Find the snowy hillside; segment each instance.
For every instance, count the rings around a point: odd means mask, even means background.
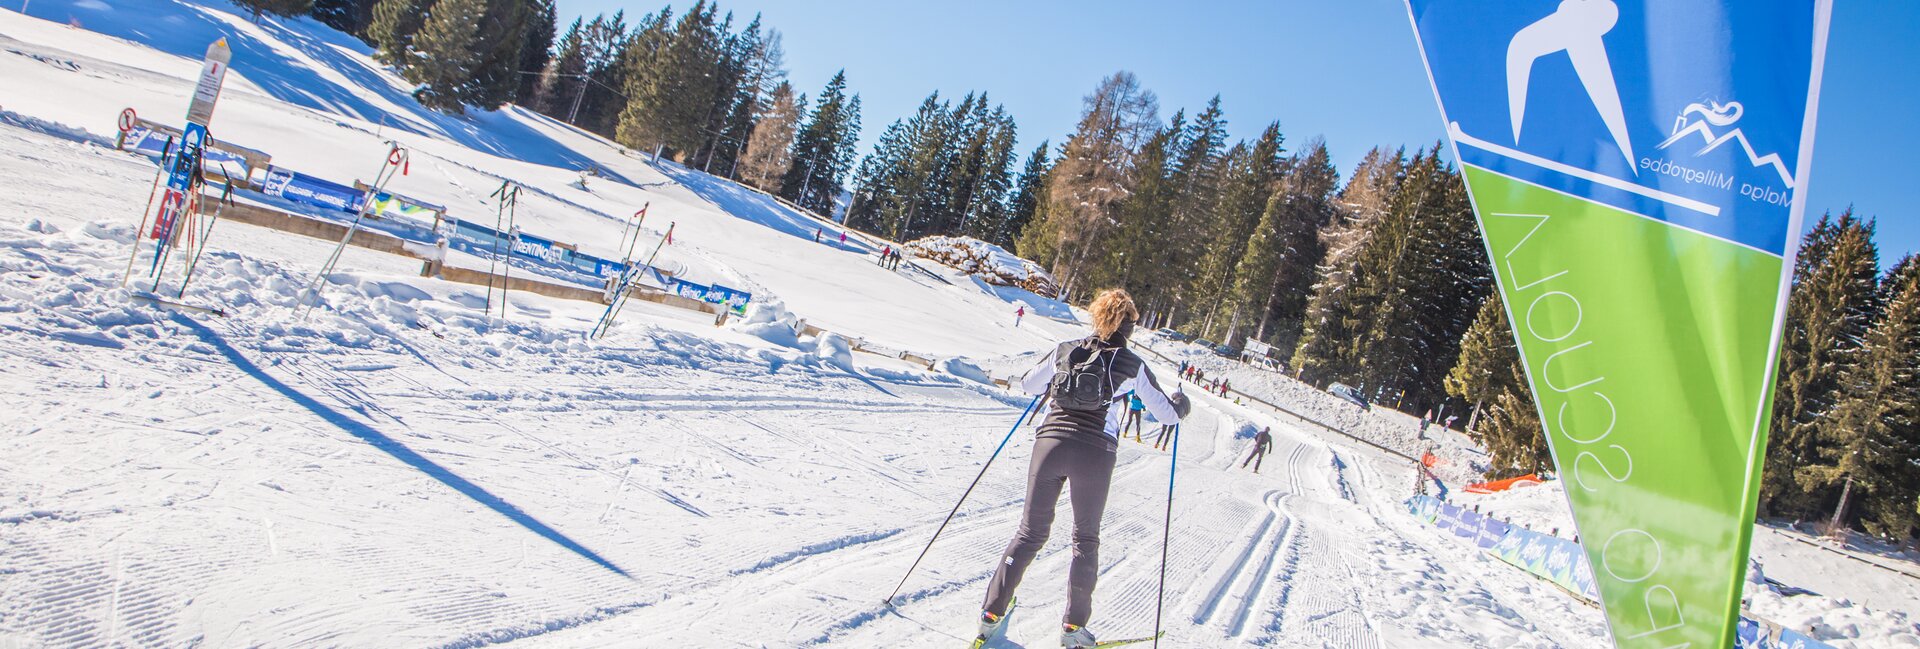
[[[0,646],[807,647],[957,646],[971,635],[986,581],[1017,524],[1032,431],[1009,430],[1031,402],[990,382],[1024,371],[1050,342],[1085,335],[1065,305],[934,265],[881,268],[874,245],[733,184],[641,156],[517,107],[455,119],[421,109],[359,43],[303,19],[251,22],[230,5],[162,0],[33,0],[28,16],[0,9],[0,294],[0,590]],[[1094,628],[1113,639],[1151,632],[1166,527],[1165,647],[1604,647],[1606,630],[1598,610],[1407,515],[1415,474],[1382,419],[1380,449],[1259,408],[1205,395],[1187,385],[1197,404],[1172,453],[1123,441],[1104,525]],[[234,67],[213,123],[214,137],[272,153],[274,164],[343,183],[370,179],[394,139],[415,156],[391,188],[471,219],[492,219],[490,193],[508,179],[524,186],[518,222],[526,231],[613,258],[623,226],[644,205],[649,244],[675,228],[660,267],[753,293],[748,315],[717,328],[709,314],[635,301],[607,338],[587,338],[603,305],[515,292],[507,319],[487,316],[485,287],[421,277],[419,260],[350,247],[309,318],[297,304],[334,242],[222,221],[185,301],[229,309],[227,318],[134,302],[121,280],[155,170],[152,160],[112,149],[115,115],[124,107],[172,124],[184,111],[199,51],[220,35],[234,45]],[[1004,648],[1052,646],[1065,599],[1067,515],[1027,575]],[[1920,633],[1904,613],[1845,611],[1843,584],[1819,584],[1827,598],[1798,608],[1834,646],[1916,646]],[[890,608],[882,604],[976,473],[1008,435],[1008,444]],[[1276,446],[1258,474],[1240,467],[1254,431],[1272,426]],[[1323,392],[1272,392],[1302,413],[1330,407]],[[1787,547],[1768,570],[1827,566]],[[489,260],[458,252],[449,264],[485,268]],[[1168,468],[1178,466],[1168,526]],[[1046,317],[1013,321],[1018,304]],[[1168,386],[1175,368],[1152,361]]]
[[[527,187],[520,201],[518,224],[529,233],[579,246],[582,252],[619,259],[618,240],[628,218],[648,205],[649,245],[675,223],[674,244],[662,250],[660,266],[685,270],[698,281],[723,283],[762,296],[776,297],[812,324],[894,348],[941,355],[989,355],[1004,345],[1031,346],[1072,329],[1013,329],[1010,302],[974,288],[971,281],[903,267],[897,274],[873,263],[879,249],[856,238],[839,247],[836,226],[801,215],[761,194],[665,162],[655,163],[540,115],[516,108],[455,118],[421,108],[405,94],[406,83],[374,64],[364,44],[308,20],[269,19],[255,25],[225,5],[153,0],[107,3],[43,0],[30,5],[32,15],[58,21],[29,20],[11,12],[0,15],[5,76],[0,77],[0,109],[84,129],[110,138],[118,112],[128,106],[149,119],[173,122],[183,115],[199,55],[214,38],[224,34],[233,45],[233,69],[213,123],[214,137],[271,153],[273,164],[339,182],[371,181],[392,140],[412,150],[411,172],[387,185],[392,191],[446,207],[450,215],[491,223],[497,208],[487,196],[508,179]],[[604,175],[578,187],[579,171],[589,166]],[[830,255],[812,240],[820,227],[828,232]],[[451,263],[484,268],[487,262],[469,258]],[[84,32],[65,25],[69,19],[87,28]]]

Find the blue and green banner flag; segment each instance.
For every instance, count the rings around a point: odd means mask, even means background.
[[[1464,176],[1616,647],[1723,649],[1734,641],[1764,452],[1776,357],[1804,205],[1831,0],[1408,0],[1410,14],[1455,155]]]

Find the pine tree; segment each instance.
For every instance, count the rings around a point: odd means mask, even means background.
[[[1174,263],[1178,251],[1166,243],[1172,238],[1193,233],[1177,233],[1169,217],[1180,192],[1175,180],[1175,157],[1181,146],[1186,124],[1183,111],[1177,111],[1169,124],[1153,133],[1135,152],[1126,181],[1128,193],[1115,209],[1115,224],[1107,241],[1100,246],[1101,256],[1085,270],[1087,286],[1115,286],[1124,288],[1133,294],[1149,326],[1156,326],[1190,279],[1185,273],[1186,265]]]
[[[781,180],[791,166],[793,141],[801,113],[805,111],[805,98],[795,98],[791,85],[783,81],[775,87],[766,101],[760,105],[762,112],[756,117],[742,163],[741,181],[770,193],[780,193]]]
[[[1298,342],[1305,318],[1306,305],[1324,249],[1318,235],[1321,228],[1330,224],[1336,213],[1331,197],[1340,180],[1323,141],[1311,140],[1305,153],[1293,160],[1280,188],[1268,202],[1244,256],[1237,266],[1233,297],[1237,309],[1249,314],[1252,338],[1264,341],[1281,350],[1292,350]]]
[[[552,0],[529,0],[529,16],[521,51],[521,58],[513,72],[517,85],[514,95],[514,102],[538,111],[543,75],[525,74],[521,72],[545,72],[549,67],[549,62],[553,59],[555,42],[557,34],[557,18]],[[575,28],[579,25],[576,19]]]
[[[624,19],[624,13],[618,11],[606,20],[598,18],[589,25],[585,33],[586,82],[578,97],[581,104],[575,125],[612,139],[616,133],[619,116],[629,101],[620,90],[626,86],[628,73],[634,57],[652,56],[666,39],[672,22],[671,8],[664,8],[658,12],[649,14],[630,30]]]
[[[785,82],[784,55],[779,31],[769,29],[763,33],[757,14],[754,20],[734,41],[733,47],[739,70],[725,118],[716,135],[706,166],[711,172],[731,178],[737,178],[758,119],[775,89]]]
[[[615,139],[623,145],[661,152],[669,149],[689,157],[706,142],[705,129],[726,84],[724,38],[716,18],[716,7],[700,0],[681,18],[651,54],[630,59],[626,86],[627,104],[620,114]]]
[[[1309,317],[1311,327],[1294,359],[1316,382],[1336,379],[1369,387],[1374,398],[1417,408],[1436,406],[1443,398],[1441,379],[1457,353],[1457,343],[1474,318],[1468,305],[1477,304],[1491,289],[1491,272],[1461,179],[1433,151],[1417,152],[1386,201],[1385,211],[1366,223],[1366,235],[1355,240],[1355,249],[1341,251],[1338,286],[1324,278],[1319,289],[1332,289],[1316,295],[1318,310]]]
[[[832,78],[817,99],[814,109],[796,135],[790,167],[782,179],[780,196],[821,215],[833,215],[847,174],[851,169],[860,126],[860,97],[846,95],[846,75],[841,71]]]
[[[1220,106],[1220,98],[1216,95],[1201,112],[1193,117],[1176,140],[1178,152],[1172,165],[1172,181],[1176,193],[1165,217],[1171,229],[1188,235],[1164,242],[1169,248],[1166,260],[1178,266],[1172,273],[1189,279],[1179,290],[1189,312],[1190,326],[1183,327],[1188,333],[1200,335],[1217,295],[1206,295],[1201,286],[1206,284],[1204,263],[1213,238],[1210,233],[1215,224],[1214,211],[1217,204],[1222,172],[1226,162],[1227,121]]]
[[[1839,383],[1840,396],[1829,412],[1812,423],[1819,461],[1796,470],[1797,481],[1809,489],[1840,490],[1835,515],[1843,523],[1857,520],[1870,533],[1896,542],[1912,538],[1920,526],[1920,517],[1907,505],[1920,496],[1920,264],[1910,255],[1890,270],[1882,283],[1885,309],[1865,337],[1856,359],[1849,363]]]
[[[1083,99],[1082,116],[1049,177],[1044,218],[1035,221],[1029,228],[1037,227],[1034,244],[1054,249],[1049,264],[1063,288],[1062,297],[1071,297],[1077,289],[1085,288],[1082,272],[1101,257],[1096,254],[1111,231],[1116,209],[1129,192],[1128,176],[1132,158],[1142,141],[1157,132],[1157,97],[1141,87],[1137,78],[1130,72],[1120,71],[1103,80],[1094,92]]]
[[[1553,465],[1552,460],[1529,385],[1501,299],[1497,293],[1488,296],[1479,309],[1473,323],[1460,340],[1457,361],[1444,379],[1445,392],[1475,406],[1476,415],[1469,423],[1468,433],[1489,451],[1492,466],[1488,478],[1497,479],[1538,472]]]
[[[1241,336],[1239,324],[1243,321],[1242,304],[1231,295],[1237,266],[1244,258],[1249,242],[1285,170],[1283,140],[1277,122],[1266,127],[1260,138],[1250,146],[1241,145],[1222,176],[1218,202],[1214,209],[1211,237],[1196,286],[1196,298],[1209,307],[1205,335],[1220,334],[1221,343],[1234,344]]]
[[[1016,160],[1017,127],[1011,115],[1001,105],[980,121],[974,137],[981,152],[979,165],[971,177],[972,188],[965,203],[965,211],[962,218],[966,235],[986,241],[993,241],[1003,236],[1007,229],[1008,203],[1014,184],[1012,167]]]
[[[402,66],[402,71],[408,80],[421,85],[413,93],[423,106],[451,113],[464,112],[464,101],[472,92],[468,86],[477,57],[474,52],[481,20],[487,9],[487,0],[437,0],[413,44],[414,53],[409,56],[409,63]]]
[[[552,43],[552,26],[538,24],[537,8],[533,0],[489,0],[474,39],[474,59],[469,68],[469,79],[464,83],[465,93],[462,100],[490,111],[513,101],[521,83],[520,67],[527,56],[530,41],[537,40],[536,32],[545,29],[545,42]]]
[[[1033,219],[1043,198],[1046,176],[1051,167],[1048,157],[1049,141],[1043,140],[1028,156],[1008,204],[1008,214],[1000,231],[989,241],[1008,249],[1016,251],[1015,238]]]
[[[1831,409],[1840,395],[1841,380],[1876,314],[1877,250],[1872,240],[1874,224],[1857,220],[1849,210],[1836,219],[1824,215],[1803,239],[1788,302],[1787,325],[1782,335],[1767,459],[1761,491],[1762,511],[1771,516],[1813,517],[1838,496],[1830,489],[1811,489],[1794,479],[1798,469],[1818,462],[1815,423]]]
[[[1363,325],[1356,313],[1356,287],[1367,281],[1359,256],[1368,249],[1387,214],[1390,200],[1400,185],[1407,162],[1403,151],[1388,151],[1377,148],[1370,151],[1358,166],[1337,201],[1342,208],[1337,219],[1320,233],[1326,252],[1309,300],[1302,336],[1290,362],[1302,378],[1320,384],[1342,377],[1357,376],[1359,363],[1351,342],[1359,337]]]
[[[371,21],[375,4],[374,0],[313,0],[310,15],[320,22],[345,33],[361,36]]]
[[[577,17],[560,41],[557,50],[544,67],[534,96],[532,108],[546,115],[566,120],[576,119],[574,112],[576,99],[580,98],[586,84],[587,63],[582,19]]]
[[[422,27],[426,18],[425,3],[429,0],[379,0],[373,11],[373,18],[366,31],[367,40],[376,48],[376,58],[385,64],[399,66],[405,62],[415,35]]]

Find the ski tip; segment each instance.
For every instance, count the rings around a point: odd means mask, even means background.
[[[203,313],[223,318],[229,317],[225,310],[218,308],[194,305],[165,299],[154,295],[143,293],[130,293],[129,297],[135,301],[140,302],[156,307],[169,310]]]

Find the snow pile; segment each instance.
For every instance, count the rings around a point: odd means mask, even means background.
[[[1052,277],[1036,263],[1016,256],[997,245],[966,237],[932,236],[904,244],[907,251],[916,256],[930,259],[968,274],[976,276],[991,284],[1018,287],[1047,298],[1055,298],[1059,293]]]
[[[771,297],[757,299],[750,304],[747,316],[731,325],[731,328],[740,333],[764,340],[778,346],[797,349],[801,347],[800,340],[800,324],[797,316],[787,310],[783,302]]]
[[[828,332],[824,332],[816,337],[813,356],[828,366],[835,367],[850,372],[855,371],[851,346],[845,338],[839,335]]]
[[[959,358],[949,358],[938,362],[938,368],[942,371],[960,378],[988,385],[993,385],[993,378],[985,369],[967,360]]]

